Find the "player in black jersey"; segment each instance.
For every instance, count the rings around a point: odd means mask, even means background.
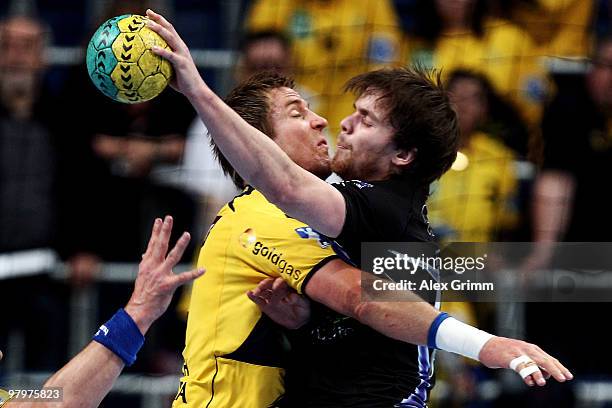
[[[359,246],[361,241],[426,241],[431,239],[427,227],[425,203],[429,183],[441,176],[451,166],[456,154],[457,125],[455,115],[445,93],[436,82],[419,70],[404,69],[384,70],[358,76],[350,82],[348,88],[356,92],[355,112],[343,121],[336,155],[332,163],[333,169],[346,179],[361,179],[331,186],[294,164],[276,144],[229,109],[207,86],[197,72],[187,48],[171,25],[159,15],[148,11],[150,27],[166,39],[173,51],[153,49],[174,64],[177,79],[176,87],[188,97],[206,124],[216,144],[242,177],[260,190],[268,199],[293,217],[306,221],[316,230],[339,241],[354,260],[359,260]],[[399,404],[409,407],[424,407],[431,382],[431,365],[428,348],[406,345],[408,320],[391,317],[395,306],[374,302],[358,303],[353,315],[358,321],[341,322],[333,336],[334,341],[321,341],[320,347],[302,351],[306,357],[297,382],[306,391],[292,401],[293,406],[332,407],[388,407]],[[545,384],[539,365],[561,382],[572,375],[558,362],[533,345],[495,336],[476,334],[455,319],[436,319],[432,325],[435,340],[427,344],[478,359],[489,367],[518,367],[527,384]],[[305,284],[305,293],[315,301],[320,287],[337,291],[337,299],[358,299],[354,285],[335,285],[339,278],[319,270]],[[302,99],[296,94],[298,117],[308,110]],[[360,276],[346,274],[346,281],[359,282]]]

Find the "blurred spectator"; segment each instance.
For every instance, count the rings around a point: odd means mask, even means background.
[[[280,31],[272,30],[265,30],[261,31],[252,31],[246,32],[243,41],[241,42],[239,58],[235,68],[235,78],[238,83],[246,80],[253,75],[259,72],[268,70],[277,72],[282,75],[293,77],[296,73],[294,69],[292,45],[288,37]],[[298,83],[296,89],[300,94],[309,104],[311,110],[318,112],[320,108],[320,100],[311,89],[305,87],[300,83]]]
[[[612,37],[608,37],[599,44],[588,73],[572,83],[567,82],[547,109],[542,126],[545,144],[545,157],[543,170],[536,182],[534,202],[534,241],[612,241],[612,217],[608,214],[612,203],[606,194],[602,194],[600,177],[612,171],[612,75]]]
[[[533,240],[542,243],[563,241],[574,242],[612,242],[612,216],[610,212],[612,201],[607,193],[605,177],[612,172],[612,37],[602,40],[596,49],[591,66],[585,75],[578,76],[573,83],[567,81],[546,110],[542,126],[545,143],[545,157],[543,170],[537,179],[534,191],[533,216]],[[610,313],[610,303],[552,303],[539,305],[528,305],[527,314],[528,337],[541,344],[547,345],[556,357],[568,363],[568,367],[580,377],[594,379],[609,379],[612,358],[609,353],[600,353],[597,358],[584,358],[584,336],[580,330],[563,330],[570,325],[580,325],[584,327],[597,327],[602,316]],[[547,267],[552,255],[545,245],[541,244],[529,266],[537,270]],[[609,342],[606,337],[596,337],[589,340],[589,347],[594,349],[605,348]],[[545,318],[548,323],[546,329],[540,325]],[[547,403],[538,406],[558,406]]]
[[[515,154],[485,129],[494,129],[499,126],[490,125],[490,105],[489,98],[495,97],[490,85],[484,76],[466,71],[454,71],[449,77],[448,90],[457,112],[461,135],[458,157],[452,167],[432,188],[433,192],[428,202],[430,220],[435,231],[439,238],[445,241],[486,242],[499,239],[500,233],[515,226],[518,218],[518,210],[516,204],[518,182],[514,167]]]
[[[0,257],[13,257],[11,261],[1,263],[16,270],[0,270],[0,308],[3,314],[0,336],[0,349],[5,349],[8,359],[25,360],[25,367],[32,369],[52,369],[64,359],[61,315],[62,310],[56,293],[58,289],[47,276],[49,264],[54,259],[50,248],[54,245],[56,200],[54,189],[56,158],[46,113],[49,99],[43,87],[43,75],[45,71],[45,50],[49,35],[41,21],[25,16],[12,16],[0,22],[0,121]],[[13,350],[6,350],[7,334],[16,330],[21,331],[25,338],[26,353],[15,356],[11,355]],[[20,275],[26,268],[35,275]]]
[[[414,31],[407,36],[405,46],[405,61],[442,68],[447,74],[457,68],[463,68],[478,71],[487,75],[497,90],[504,96],[511,98],[516,104],[527,123],[534,127],[539,123],[543,102],[549,91],[549,85],[546,72],[541,66],[536,53],[533,42],[527,33],[508,21],[488,16],[486,0],[418,0],[416,9],[417,13]]]
[[[61,177],[61,189],[62,255],[68,262],[72,282],[77,288],[91,283],[100,270],[101,262],[140,262],[153,218],[172,213],[175,221],[173,241],[185,230],[193,233],[197,204],[189,193],[168,183],[166,173],[172,170],[165,166],[179,163],[183,155],[187,130],[196,113],[185,98],[170,88],[151,101],[131,105],[114,102],[93,87],[83,62],[72,70],[63,91],[61,104],[63,121],[61,151],[62,156]],[[142,358],[133,369],[157,372],[174,372],[179,365],[179,351],[183,343],[184,328],[168,315],[153,334],[154,339],[146,347]],[[118,301],[131,290],[131,284],[98,284],[100,291],[99,320],[103,320],[121,306]],[[142,13],[147,1],[112,1],[103,20],[124,13]],[[176,354],[158,354],[152,359],[148,353],[155,349],[171,351]],[[122,225],[122,234],[116,235],[115,225]],[[165,336],[155,336],[160,331],[167,332]]]
[[[279,74],[294,78],[297,75],[295,71],[292,45],[288,37],[280,31],[270,30],[262,31],[249,31],[245,33],[243,41],[241,42],[239,58],[235,68],[235,78],[238,83],[246,80],[253,75],[265,70],[278,72]],[[309,104],[310,109],[318,113],[321,108],[321,102],[319,97],[310,89],[306,87],[301,83],[296,83],[296,89],[300,94]]]
[[[273,30],[265,30],[263,31],[251,31],[246,33],[240,47],[240,54],[236,68],[236,81],[241,82],[262,71],[274,71],[282,75],[286,75],[292,72],[291,47],[289,40],[282,32]]]
[[[586,57],[591,49],[592,39],[591,23],[596,0],[534,0],[511,2],[512,7],[507,13],[509,18],[529,34],[535,45],[537,55],[555,57]]]
[[[329,120],[331,134],[335,136],[339,130],[339,122],[351,112],[353,97],[342,92],[342,87],[347,79],[359,73],[370,70],[383,64],[399,64],[399,47],[401,36],[398,19],[391,0],[366,0],[359,2],[348,0],[259,0],[254,2],[246,23],[247,29],[252,31],[269,30],[281,31],[289,37],[293,45],[293,63],[297,82],[311,91],[320,98],[320,108],[318,113]]]
[[[1,152],[2,183],[0,183],[0,195],[2,202],[0,217],[0,245],[3,251],[48,247],[52,239],[54,202],[52,192],[55,163],[50,134],[44,123],[40,121],[41,84],[44,67],[44,48],[47,34],[40,23],[27,17],[11,17],[0,24],[0,78]]]

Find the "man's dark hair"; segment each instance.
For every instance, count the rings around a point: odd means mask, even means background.
[[[358,75],[347,82],[345,89],[352,92],[357,96],[374,92],[380,95],[379,102],[386,111],[386,120],[395,130],[393,141],[397,148],[408,150],[416,149],[416,159],[403,169],[401,175],[428,184],[436,180],[451,167],[456,157],[459,131],[457,118],[448,96],[442,85],[439,70],[427,70],[420,67],[406,67],[404,68],[387,68]]]
[[[269,95],[272,90],[283,87],[294,88],[295,86],[293,79],[285,77],[273,72],[263,72],[254,75],[250,78],[232,90],[225,99],[226,104],[239,114],[246,122],[271,138],[275,137],[269,123],[270,100]],[[225,175],[229,175],[232,179],[235,185],[240,189],[245,188],[245,182],[232,166],[219,149],[211,139],[211,145],[215,155],[222,168]]]
[[[529,134],[527,126],[524,122],[518,110],[511,101],[507,100],[496,91],[490,80],[484,73],[466,69],[455,69],[449,75],[446,83],[446,87],[449,91],[457,82],[463,80],[471,80],[476,82],[480,87],[486,100],[488,114],[485,122],[480,125],[481,130],[496,138],[522,156],[527,157],[529,153]]]
[[[415,5],[414,16],[414,24],[409,31],[414,35],[426,41],[431,45],[435,45],[443,30],[443,23],[436,8],[435,1],[431,0],[417,0]],[[469,21],[469,25],[472,32],[477,38],[482,38],[484,34],[484,21],[488,11],[488,7],[487,0],[476,0],[473,6]]]

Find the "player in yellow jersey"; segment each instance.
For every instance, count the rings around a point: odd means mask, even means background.
[[[208,273],[194,284],[190,303],[184,355],[183,377],[173,407],[265,407],[272,406],[284,393],[284,375],[289,349],[282,329],[263,314],[245,294],[263,279],[281,277],[292,288],[302,294],[309,279],[319,270],[334,271],[338,277],[342,276],[338,269],[348,267],[339,257],[347,258],[339,247],[303,223],[288,216],[242,180],[220,153],[216,150],[224,169],[244,191],[220,210],[199,255],[198,265],[206,265]],[[234,89],[226,99],[227,104],[256,127],[264,131],[298,164],[317,176],[323,178],[330,174],[327,142],[322,132],[328,122],[308,109],[304,102],[293,89],[294,82],[279,75],[263,73]],[[355,313],[341,297],[335,298],[336,292],[324,291],[324,304],[349,314]],[[413,333],[424,333],[438,312],[424,302],[420,302],[425,322]],[[308,294],[316,296],[316,288]]]
[[[313,233],[304,223],[288,217],[280,210],[269,202],[257,191],[247,186],[243,192],[219,212],[217,221],[211,229],[199,256],[198,265],[207,265],[208,275],[194,284],[191,297],[184,355],[185,363],[180,388],[175,400],[174,407],[207,405],[211,407],[264,407],[269,405],[284,392],[283,377],[289,348],[281,328],[263,315],[245,294],[266,277],[283,277],[290,286],[301,293],[304,284],[315,270],[330,260],[337,258],[329,242],[317,239],[301,239]]]

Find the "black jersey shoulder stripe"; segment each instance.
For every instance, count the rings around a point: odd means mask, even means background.
[[[238,198],[246,195],[250,195],[254,190],[253,186],[247,185],[244,190],[244,191],[237,195],[228,203],[228,207],[234,212],[235,212],[234,201]]]

